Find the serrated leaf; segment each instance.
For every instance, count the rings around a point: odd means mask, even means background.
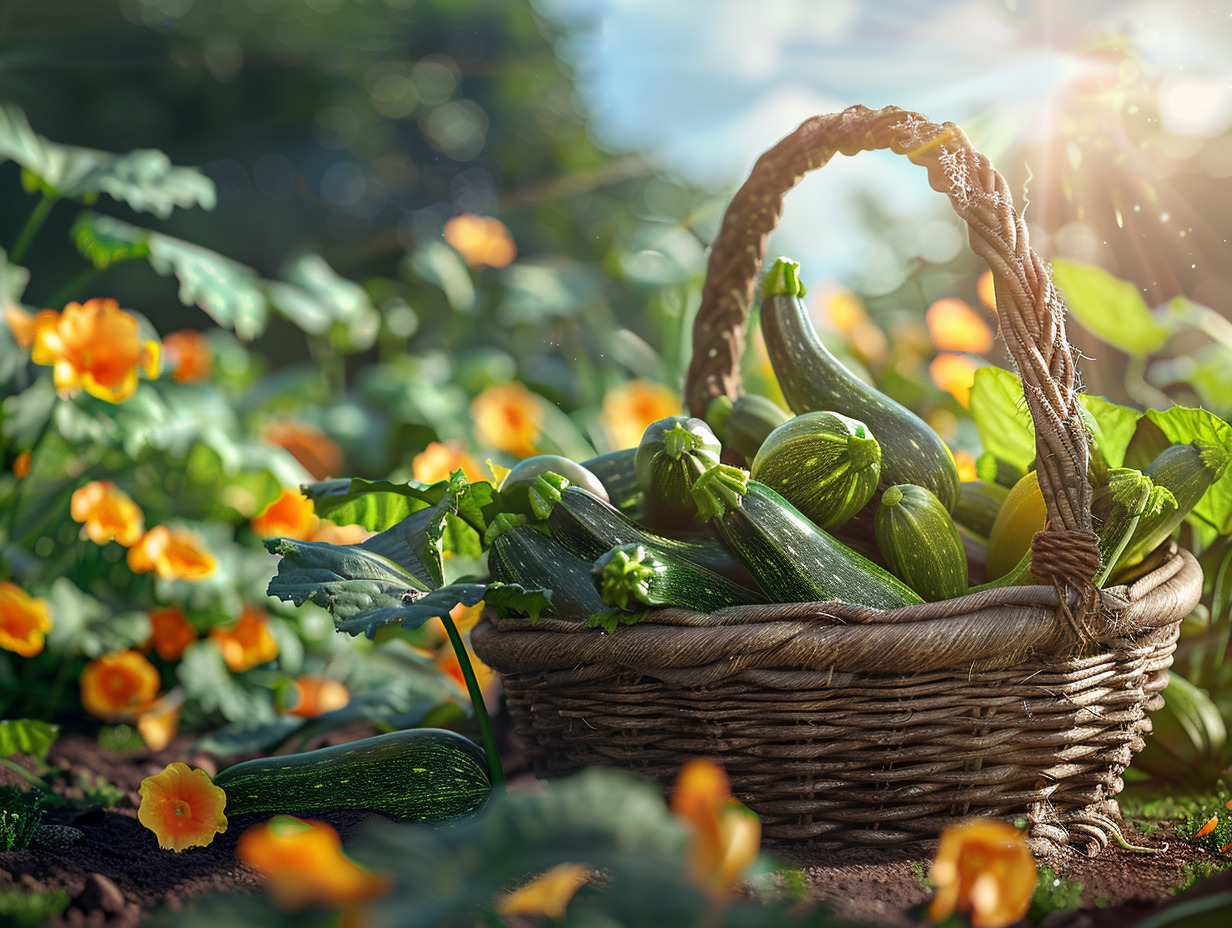
[[[469,608],[483,599],[487,588],[486,584],[454,584],[437,589],[419,598],[405,600],[396,605],[356,614],[349,617],[336,617],[335,624],[339,630],[352,635],[364,635],[372,639],[380,627],[390,623],[397,623],[403,630],[414,630],[432,618],[444,618],[460,603]]]
[[[1035,437],[1030,415],[1026,407],[1022,385],[1018,376],[1004,369],[989,365],[976,369],[970,396],[969,407],[985,451],[1023,471],[1028,470],[1036,457]]]
[[[1232,426],[1211,412],[1199,408],[1171,407],[1165,410],[1149,409],[1145,416],[1173,443],[1199,442],[1217,446],[1223,450],[1228,460],[1232,460]],[[1232,533],[1232,466],[1225,466],[1223,473],[1209,488],[1192,511],[1194,515],[1208,522],[1223,534]]]
[[[41,720],[31,719],[0,720],[0,757],[9,757],[19,753],[29,755],[41,761],[58,737],[59,726]]]
[[[1171,334],[1169,329],[1160,325],[1135,285],[1116,277],[1098,266],[1059,258],[1052,261],[1053,279],[1056,286],[1064,295],[1067,306],[1074,317],[1082,326],[1109,344],[1133,356],[1147,355],[1159,349]]]
[[[103,269],[130,259],[148,257],[149,249],[144,231],[99,214],[83,210],[74,223],[70,235],[79,253],[93,264],[96,269]]]
[[[282,275],[286,282],[273,282],[266,287],[269,299],[282,313],[306,331],[322,335],[334,326],[341,326],[356,339],[361,333],[369,333],[374,337],[379,326],[379,314],[363,287],[337,274],[321,256],[305,254],[283,267]],[[356,348],[367,347],[361,344],[352,344]],[[357,338],[362,343],[366,338]]]
[[[196,168],[173,166],[163,151],[143,149],[121,154],[53,142],[33,131],[24,112],[12,103],[0,103],[0,157],[15,161],[44,188],[64,197],[88,201],[102,192],[138,211],[150,212],[165,220],[175,208],[201,207],[212,210],[217,200],[213,182]]]
[[[164,276],[174,273],[180,283],[178,295],[183,305],[195,305],[207,312],[219,325],[232,329],[243,339],[253,339],[264,331],[268,317],[268,303],[258,284],[255,272],[241,264],[200,246],[157,233],[148,233],[149,262],[156,272]]]

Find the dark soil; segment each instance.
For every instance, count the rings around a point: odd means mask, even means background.
[[[48,923],[53,928],[84,925],[123,928],[139,925],[150,911],[164,906],[177,911],[197,897],[221,891],[259,891],[257,877],[234,858],[239,835],[263,816],[233,816],[228,831],[208,846],[176,854],[158,849],[155,837],[135,820],[140,780],[178,759],[213,773],[219,763],[212,755],[191,753],[184,739],[157,753],[114,754],[85,737],[67,736],[54,745],[48,762],[64,771],[54,785],[72,796],[81,778],[91,781],[100,776],[119,787],[125,796],[112,811],[49,811],[44,823],[70,825],[82,831],[80,840],[64,848],[0,853],[0,890],[14,887],[27,892],[65,890],[72,901],[62,915]],[[1158,831],[1147,836],[1129,827],[1125,836],[1131,843],[1160,849],[1156,854],[1133,853],[1112,845],[1092,859],[1078,852],[1055,868],[1061,881],[1059,895],[1081,884],[1081,909],[1053,912],[1041,923],[1046,928],[1118,928],[1131,925],[1177,899],[1232,887],[1232,872],[1208,878],[1179,897],[1175,893],[1192,881],[1206,856],[1175,836],[1169,823],[1161,823]],[[861,849],[825,853],[798,846],[780,846],[769,849],[786,867],[800,869],[811,897],[827,905],[837,917],[888,928],[925,924],[923,910],[932,892],[926,882],[928,856],[920,851]],[[369,817],[352,812],[323,817],[338,829],[345,842]],[[0,769],[0,782],[12,782],[6,771]]]

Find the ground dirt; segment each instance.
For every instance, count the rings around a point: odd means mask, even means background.
[[[66,849],[0,853],[0,889],[15,887],[25,891],[65,890],[71,899],[69,907],[48,926],[96,926],[135,928],[155,909],[188,907],[194,898],[222,891],[260,891],[255,875],[234,858],[239,835],[263,816],[236,816],[212,845],[179,855],[160,850],[153,835],[136,821],[137,789],[142,779],[177,759],[213,772],[220,764],[212,755],[193,753],[183,738],[162,751],[114,754],[86,737],[65,736],[53,748],[48,761],[61,771],[56,788],[71,791],[81,779],[101,776],[121,789],[125,797],[111,811],[49,812],[45,822],[75,826],[84,836]],[[1159,849],[1155,854],[1134,853],[1113,845],[1092,859],[1078,852],[1056,866],[1060,879],[1082,886],[1082,908],[1055,912],[1042,921],[1042,928],[1118,928],[1132,925],[1178,899],[1232,887],[1232,872],[1208,878],[1178,897],[1177,891],[1189,882],[1203,855],[1176,837],[1164,822],[1150,835],[1128,828],[1125,836],[1130,842]],[[781,845],[769,849],[785,866],[801,872],[809,897],[830,908],[838,919],[884,928],[925,924],[924,907],[932,892],[925,880],[928,858],[918,850],[855,849],[825,853],[802,846]],[[319,815],[332,823],[346,839],[367,821],[362,814]],[[11,782],[0,769],[0,782]],[[510,781],[518,789],[519,776]]]

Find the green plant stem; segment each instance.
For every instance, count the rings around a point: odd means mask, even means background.
[[[31,785],[47,792],[51,791],[47,783],[39,777],[18,764],[4,757],[0,757],[0,766],[9,770]]]
[[[12,248],[9,255],[9,261],[14,264],[19,263],[25,256],[35,236],[60,197],[56,195],[44,192],[40,200],[33,210]]]
[[[459,662],[476,715],[487,760],[494,792],[503,792],[505,785],[505,778],[490,718],[487,712],[482,692],[477,680],[464,643],[452,617],[442,614],[441,619]]]

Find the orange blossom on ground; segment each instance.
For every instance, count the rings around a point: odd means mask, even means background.
[[[153,609],[148,613],[152,631],[147,647],[152,645],[159,657],[167,662],[179,659],[190,644],[197,640],[198,632],[177,604],[165,607]]]
[[[513,261],[517,253],[516,246],[506,226],[496,218],[464,213],[447,221],[442,232],[446,242],[461,255],[468,265],[475,267],[486,265],[495,268],[505,267]]]
[[[306,717],[313,717],[345,707],[350,702],[350,692],[344,684],[334,679],[311,675],[302,675],[293,680],[298,700],[293,707],[284,711],[288,714]]]
[[[506,895],[498,902],[497,910],[503,916],[523,915],[543,917],[555,921],[563,919],[568,904],[579,889],[591,879],[593,871],[583,864],[562,863],[548,870],[529,883]]]
[[[727,894],[734,888],[744,871],[756,861],[760,851],[761,827],[759,817],[731,795],[726,774],[721,766],[709,760],[695,759],[686,763],[678,774],[671,797],[671,809],[693,832],[691,863],[696,878],[707,889],[718,894]]]
[[[279,652],[279,647],[269,630],[265,614],[256,607],[246,604],[238,621],[231,626],[216,626],[210,630],[209,637],[221,650],[228,667],[233,673],[239,673],[275,659]]]
[[[209,378],[213,369],[213,355],[203,334],[195,330],[185,329],[165,335],[162,341],[167,364],[172,370],[173,379],[178,382],[189,382],[202,381]]]
[[[435,441],[429,443],[423,451],[412,458],[412,475],[414,479],[424,483],[430,484],[449,479],[453,472],[461,469],[466,479],[471,482],[486,480],[486,475],[472,456],[453,443],[448,443]]]
[[[983,318],[964,301],[956,298],[943,298],[932,303],[926,312],[926,322],[931,340],[937,348],[945,351],[968,352],[979,354],[989,351],[993,344],[993,333]]]
[[[537,454],[536,442],[542,433],[544,399],[518,382],[489,385],[471,401],[471,414],[479,441],[485,444],[524,459]]]
[[[306,423],[285,420],[268,424],[263,433],[264,440],[288,451],[315,480],[322,481],[343,471],[344,457],[341,447],[322,430]]]
[[[251,827],[240,836],[236,849],[236,857],[262,875],[276,903],[285,910],[297,910],[316,904],[333,907],[351,905],[376,898],[388,892],[392,885],[390,880],[359,865],[343,853],[338,833],[328,823],[312,820],[304,820],[287,815],[278,815],[265,822]]]
[[[44,647],[46,634],[52,626],[49,608],[45,600],[31,596],[15,584],[8,582],[0,582],[0,647],[24,657],[31,657],[41,652]]]
[[[82,706],[91,714],[102,719],[130,718],[149,707],[157,695],[160,679],[158,672],[150,662],[138,651],[131,649],[102,656],[89,662],[83,670],[79,680]]]
[[[633,379],[606,392],[603,399],[600,414],[600,423],[612,449],[621,449],[638,446],[647,426],[656,421],[682,412],[682,399],[679,393],[663,384],[637,379]]]
[[[175,762],[168,765],[161,773],[145,778],[139,787],[140,803],[138,815],[139,822],[157,836],[160,847],[178,852],[192,846],[205,846],[211,843],[215,835],[226,831],[228,824],[224,811],[226,799],[224,791],[213,784],[208,774],[202,769],[191,769],[183,762]]]
[[[110,402],[121,402],[131,397],[137,388],[139,370],[152,379],[159,373],[160,347],[158,341],[141,341],[136,318],[120,309],[117,301],[110,299],[92,299],[83,304],[69,303],[53,324],[35,324],[32,359],[36,364],[53,366],[53,377],[58,393],[70,397],[83,389],[91,395]]]
[[[940,353],[929,363],[929,373],[935,384],[955,397],[962,406],[968,406],[970,393],[973,385],[975,372],[980,365],[964,355],[949,353]]]
[[[70,508],[71,517],[84,525],[83,533],[97,545],[104,545],[113,540],[126,547],[133,546],[144,534],[144,516],[142,510],[121,490],[111,481],[95,480],[79,488],[72,494]]]
[[[210,575],[216,567],[216,561],[194,533],[186,529],[158,525],[149,530],[129,549],[126,560],[129,567],[135,573],[153,571],[162,579],[200,580]]]
[[[943,830],[930,875],[938,890],[928,908],[928,918],[934,922],[943,921],[956,911],[969,916],[972,928],[1002,928],[1020,921],[1027,912],[1037,881],[1036,865],[1022,832],[1004,821],[980,817]]]

